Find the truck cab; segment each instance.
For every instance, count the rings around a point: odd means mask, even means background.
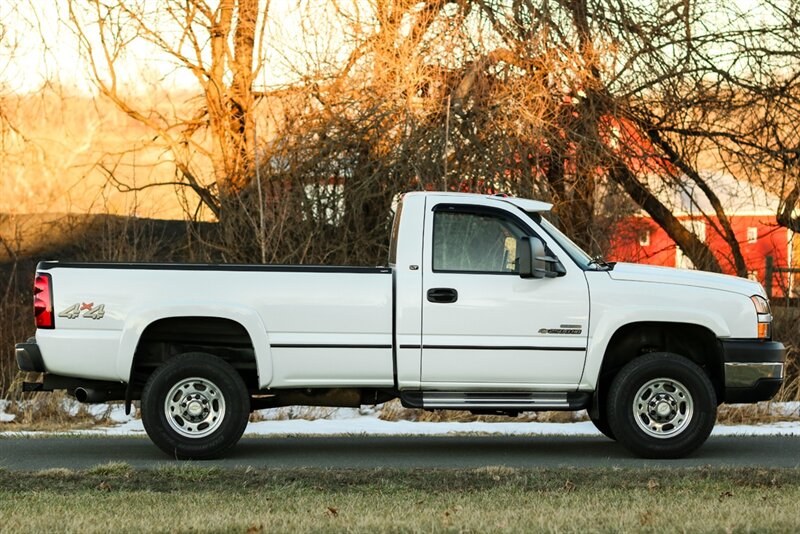
[[[434,391],[532,391],[565,393],[578,390],[586,355],[589,326],[589,288],[583,271],[535,220],[541,220],[540,213],[550,208],[547,203],[481,196],[412,193],[405,196],[390,260],[396,282],[398,387]],[[542,246],[540,252],[557,260],[546,265],[552,269],[520,276],[520,258],[524,251],[530,254],[530,239],[537,239]]]

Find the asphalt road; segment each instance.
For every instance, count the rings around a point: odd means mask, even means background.
[[[683,467],[704,466],[733,467],[755,466],[764,467],[800,467],[800,438],[768,436],[750,437],[713,437],[690,458],[679,460],[645,460],[634,458],[615,442],[599,437],[462,436],[440,437],[245,437],[226,459],[202,462],[203,466],[281,468],[472,468],[486,466],[533,467]],[[139,468],[151,468],[179,463],[169,458],[146,439],[121,437],[0,437],[0,467],[13,470],[34,470],[54,468],[82,469],[110,462],[124,462]]]

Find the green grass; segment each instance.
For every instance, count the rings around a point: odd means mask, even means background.
[[[561,532],[614,531],[645,532],[681,531],[700,532],[792,532],[800,529],[800,469],[674,469],[670,470],[572,469],[518,470],[498,467],[473,470],[225,470],[194,465],[137,471],[126,464],[113,463],[83,471],[57,470],[23,473],[0,469],[0,531],[53,531],[282,532],[427,532],[546,531]]]

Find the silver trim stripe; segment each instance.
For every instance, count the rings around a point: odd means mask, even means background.
[[[518,393],[512,394],[482,393],[428,392],[423,394],[423,407],[428,408],[499,409],[527,409],[531,410],[552,409],[565,409],[570,407],[565,393]]]

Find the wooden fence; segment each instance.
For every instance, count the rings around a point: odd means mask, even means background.
[[[791,274],[800,274],[800,268],[775,266],[773,256],[770,255],[765,257],[765,272],[764,287],[769,299],[777,298],[773,296],[773,287],[775,275],[784,273]],[[796,298],[792,298],[792,296],[787,294],[785,297],[776,297],[779,298],[785,298],[788,300],[796,300]],[[788,289],[787,287],[784,292]]]

